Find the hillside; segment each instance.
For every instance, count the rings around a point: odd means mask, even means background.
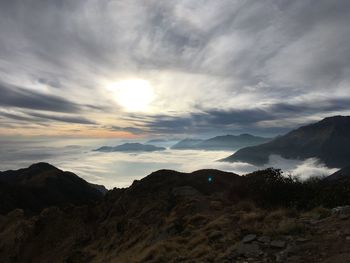
[[[189,149],[210,150],[231,150],[238,149],[244,147],[256,145],[264,143],[269,141],[272,139],[261,137],[255,136],[248,134],[241,134],[239,135],[231,135],[217,136],[209,139],[203,140],[186,139],[179,142],[172,147],[174,149]]]
[[[0,217],[0,262],[155,262],[314,262],[333,262],[346,263],[350,258],[350,248],[347,241],[350,234],[349,222],[350,212],[344,208],[333,210],[318,207],[322,204],[331,207],[342,203],[334,203],[332,198],[341,194],[344,201],[349,200],[349,192],[336,192],[326,186],[322,180],[302,184],[287,177],[283,177],[278,170],[269,169],[242,176],[216,170],[202,170],[187,174],[168,170],[161,170],[135,182],[128,188],[110,190],[102,200],[82,206],[56,207],[49,207],[34,215],[29,215],[18,209]],[[322,191],[326,188],[332,192]]]
[[[103,195],[102,190],[105,187],[99,186],[100,190],[95,189],[98,186],[93,186],[78,176],[70,172],[64,172],[46,163],[38,163],[23,169],[12,171],[0,172],[0,194],[1,198],[0,205],[0,213],[6,213],[16,208],[21,208],[27,211],[34,212],[49,206],[61,206],[71,204],[78,205],[87,204],[102,199]]]
[[[270,155],[279,155],[287,159],[298,159],[302,160],[313,157],[317,158],[329,167],[344,167],[350,163],[350,116],[336,116],[323,119],[319,122],[296,129],[283,136],[278,137],[270,142],[261,145],[249,147],[241,149],[232,155],[222,161],[235,162],[245,162],[257,165],[262,165],[267,163]]]

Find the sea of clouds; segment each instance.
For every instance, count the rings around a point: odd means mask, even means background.
[[[304,161],[298,160],[289,160],[276,156],[270,156],[269,163],[261,167],[239,162],[234,163],[220,162],[217,161],[233,153],[232,151],[211,151],[189,150],[173,150],[168,148],[164,151],[145,153],[122,153],[118,152],[106,153],[92,151],[103,145],[116,145],[123,141],[115,140],[99,140],[54,139],[18,140],[11,140],[1,141],[0,158],[0,170],[17,169],[26,167],[35,162],[48,162],[56,166],[61,169],[71,171],[91,182],[104,185],[108,188],[119,187],[127,187],[136,179],[140,179],[154,171],[161,169],[170,169],[185,172],[190,172],[201,169],[218,169],[233,172],[242,175],[261,169],[272,167],[281,169],[286,174],[291,174],[304,180],[310,177],[319,176],[326,176],[334,173],[338,169],[330,169],[313,157]],[[168,143],[167,147],[172,143]]]

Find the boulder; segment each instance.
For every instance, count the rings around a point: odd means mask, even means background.
[[[270,243],[271,247],[276,248],[282,249],[283,248],[286,246],[286,242],[282,240],[274,240]]]
[[[241,256],[248,257],[257,257],[263,253],[260,249],[259,245],[257,244],[246,244],[240,243],[237,247],[237,254]]]
[[[245,236],[244,236],[242,240],[243,243],[249,243],[255,240],[256,239],[256,235],[254,234],[249,234]]]
[[[257,240],[262,243],[267,244],[269,244],[271,240],[272,239],[268,236],[262,236],[257,239]]]

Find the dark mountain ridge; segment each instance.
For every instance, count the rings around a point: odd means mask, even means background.
[[[224,161],[233,162],[237,161],[250,163],[256,165],[263,165],[267,163],[271,154],[279,155],[287,159],[298,159],[303,160],[309,158],[317,158],[329,167],[343,167],[350,163],[350,116],[335,116],[326,118],[316,123],[304,126],[290,132],[283,136],[280,136],[270,142],[256,146],[248,147],[241,149],[232,155],[222,160]]]
[[[179,142],[171,147],[174,149],[188,149],[211,150],[232,150],[244,147],[260,144],[270,141],[272,139],[252,135],[248,134],[242,134],[238,135],[228,135],[218,136],[204,140],[194,139],[186,139]]]
[[[175,149],[193,149],[197,147],[195,146],[202,142],[204,141],[200,139],[193,139],[187,138],[178,142],[170,148]]]
[[[65,172],[47,163],[38,163],[23,169],[0,172],[0,196],[1,194],[0,209],[1,212],[7,212],[15,208],[21,208],[30,211],[39,211],[48,206],[59,206],[71,204],[78,205],[85,204],[102,199],[103,195],[102,187],[99,186],[100,190],[96,189],[96,186],[92,186],[87,182],[73,173],[69,172]]]

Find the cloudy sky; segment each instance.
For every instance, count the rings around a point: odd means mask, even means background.
[[[128,138],[137,137],[186,136],[198,134],[215,134],[249,132],[257,134],[280,134],[296,126],[318,120],[326,116],[350,113],[350,0],[289,0],[241,1],[227,0],[214,1],[198,0],[114,0],[0,0],[0,135],[5,136],[26,136],[30,135]]]

